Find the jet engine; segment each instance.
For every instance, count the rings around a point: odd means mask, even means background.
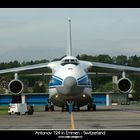
[[[15,79],[11,81],[8,85],[8,87],[9,91],[10,91],[15,94],[20,94],[21,93],[23,89],[23,85],[22,81],[18,80],[19,79]]]
[[[132,82],[127,78],[122,78],[118,80],[118,82],[117,86],[120,92],[122,93],[126,93],[130,92],[130,91],[132,88]]]

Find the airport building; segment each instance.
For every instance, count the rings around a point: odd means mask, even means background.
[[[23,93],[20,95],[5,94],[1,94],[0,97],[0,106],[6,106],[10,103],[25,103],[35,106],[44,106],[48,105],[49,94],[45,93]],[[107,92],[95,92],[92,94],[92,98],[97,106],[108,106],[112,105],[127,104],[128,102],[128,94],[119,93]],[[16,99],[15,97],[16,95]]]
[[[115,105],[128,104],[128,100],[129,102],[128,98],[128,94],[119,93],[109,92],[96,92],[92,94],[92,96],[96,105],[99,106],[106,106]]]

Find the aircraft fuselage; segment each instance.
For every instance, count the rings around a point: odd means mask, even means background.
[[[60,63],[56,66],[52,77],[50,82],[49,83],[49,91],[51,99],[54,105],[61,107],[65,105],[67,101],[74,101],[75,104],[79,106],[82,106],[87,105],[88,101],[89,103],[91,99],[91,94],[92,90],[91,86],[91,82],[86,71],[83,68],[78,62],[76,63],[69,62],[67,63]],[[66,59],[71,61],[73,59]]]

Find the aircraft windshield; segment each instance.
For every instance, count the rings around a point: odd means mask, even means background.
[[[79,63],[77,59],[65,59],[61,61],[61,65],[72,64],[78,65]]]

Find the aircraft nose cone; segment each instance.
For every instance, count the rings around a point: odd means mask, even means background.
[[[77,82],[75,78],[71,76],[67,77],[64,79],[63,87],[57,87],[58,94],[59,93],[66,95],[75,96],[76,96],[80,93],[83,92],[84,88],[83,87],[79,87],[77,86]]]
[[[76,79],[74,77],[68,76],[70,77],[65,78],[64,83],[63,93],[68,95],[72,95],[76,93],[75,92],[77,84]]]
[[[77,84],[76,79],[73,77],[67,77],[64,81],[64,86],[69,89],[70,88],[74,88]]]

